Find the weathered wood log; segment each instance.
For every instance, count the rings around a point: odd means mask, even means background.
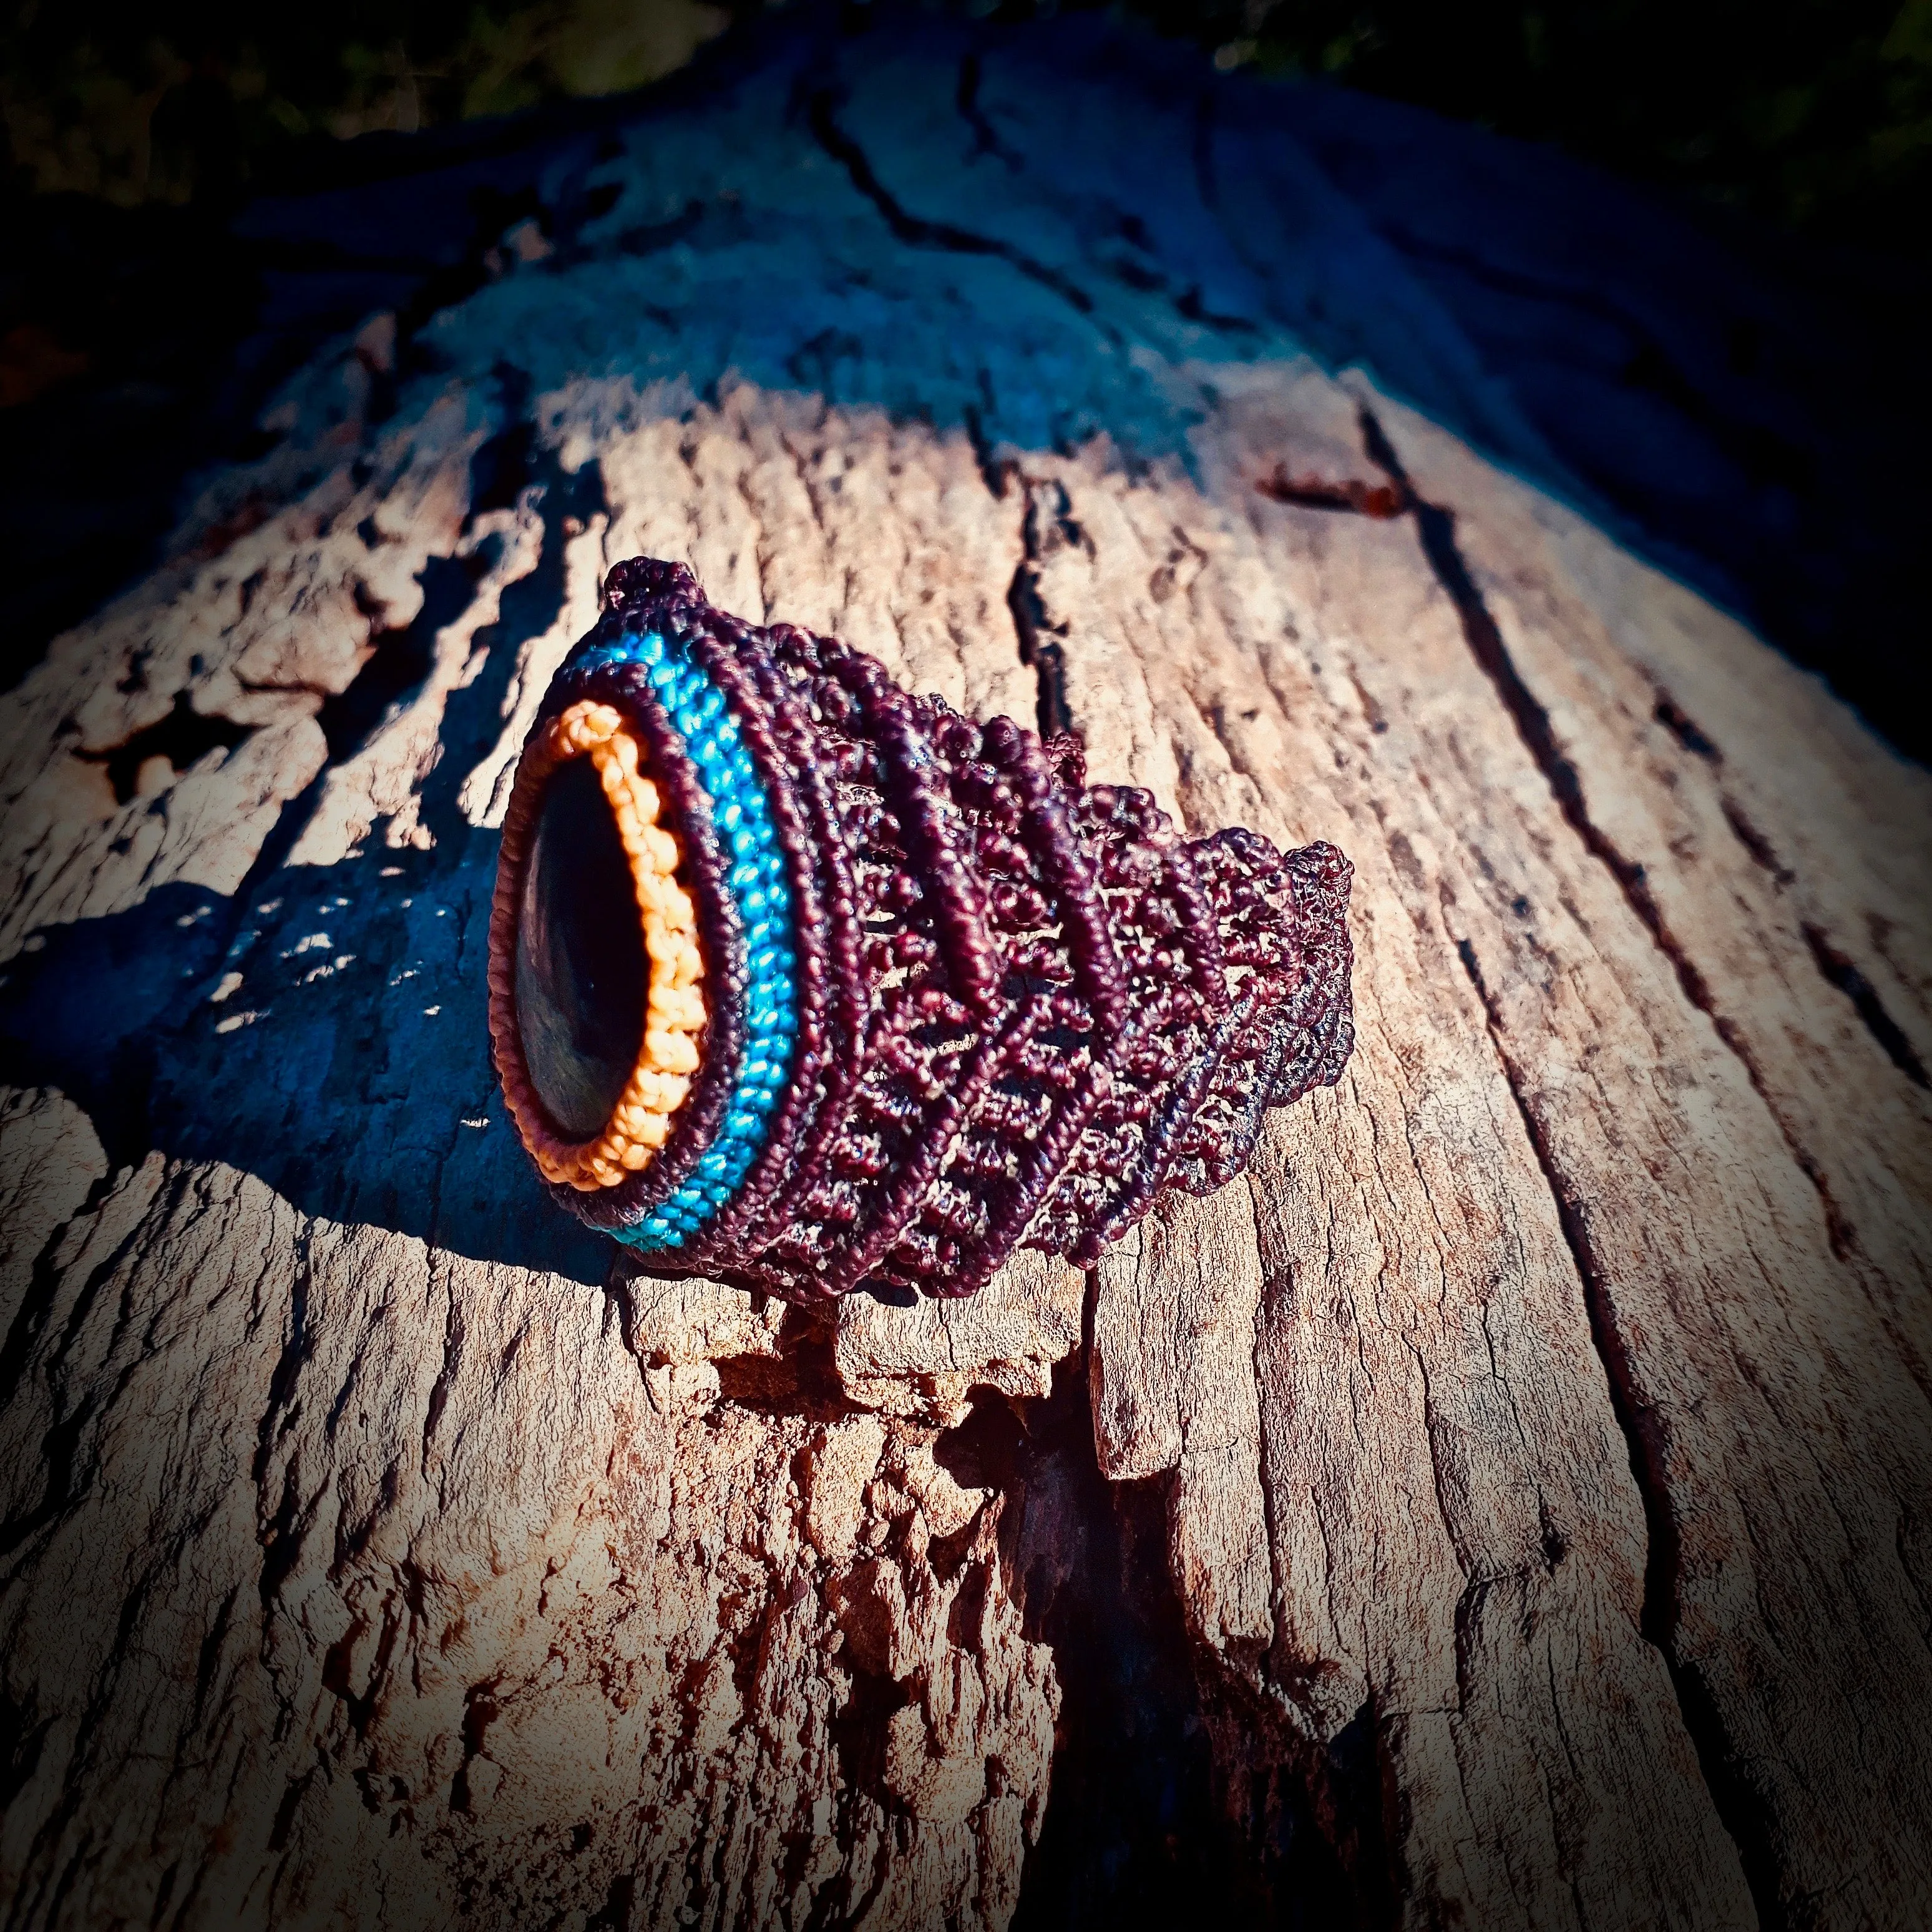
[[[274,453],[211,480],[166,568],[57,644],[5,706],[0,922],[10,1092],[1,1120],[1,1881],[12,1924],[986,1925],[1124,1909],[1085,1869],[1126,1807],[1136,1903],[1224,1907],[1488,1926],[1910,1923],[1932,1887],[1932,1283],[1931,784],[1738,624],[1406,403],[1438,382],[1498,447],[1529,434],[1428,315],[1384,314],[1370,368],[1324,369],[1294,326],[1309,287],[1365,286],[1262,93],[1172,83],[1108,38],[976,42],[931,28],[845,40],[809,27],[542,161],[545,217],[492,250],[494,280],[398,332],[380,319],[291,388]],[[537,1192],[488,1065],[482,950],[507,775],[549,673],[593,616],[602,572],[634,553],[685,558],[721,606],[837,632],[964,710],[1076,722],[1096,775],[1147,784],[1184,823],[1334,840],[1354,858],[1358,1052],[1340,1088],[1272,1121],[1251,1175],[1208,1201],[1169,1202],[1087,1277],[1025,1254],[976,1300],[901,1308],[860,1295],[825,1322],[711,1285],[633,1280]],[[1134,1810],[1137,1756],[1219,1821]]]

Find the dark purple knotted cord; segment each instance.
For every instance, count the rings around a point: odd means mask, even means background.
[[[1144,790],[1088,784],[1077,738],[1046,740],[1003,717],[982,725],[896,686],[878,663],[838,641],[785,625],[755,627],[711,608],[682,566],[636,559],[612,572],[597,638],[646,628],[681,640],[724,697],[764,788],[792,890],[800,998],[797,1045],[766,1143],[734,1196],[679,1246],[638,1257],[653,1272],[707,1274],[800,1300],[819,1300],[871,1283],[946,1296],[973,1292],[1022,1243],[1088,1262],[1170,1187],[1205,1193],[1246,1166],[1266,1111],[1337,1079],[1352,1048],[1347,860],[1326,844],[1286,854],[1242,827],[1185,841]],[[700,821],[686,859],[721,970],[706,980],[717,1044],[730,1046],[742,948],[722,882],[727,860]],[[662,1154],[666,1175],[689,1171],[717,1119],[716,1082],[703,1076]],[[604,670],[578,682],[624,706],[652,702],[643,677]],[[604,1226],[627,1204],[575,1196],[567,1204]],[[676,809],[703,803],[670,775]],[[664,1178],[621,1192],[661,1196]]]

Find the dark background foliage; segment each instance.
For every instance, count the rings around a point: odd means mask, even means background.
[[[1124,9],[1230,68],[1322,76],[1531,140],[1552,141],[1607,166],[1837,243],[1923,255],[1932,244],[1925,202],[1932,173],[1932,0],[1598,0],[1529,5],[1507,0],[1131,0]],[[759,0],[344,0],[327,8],[266,8],[257,0],[25,0],[4,28],[0,88],[13,191],[78,190],[123,206],[221,198],[280,178],[303,146],[383,128],[405,130],[638,87],[676,68],[734,16],[760,10]],[[1006,0],[967,10],[1004,20],[1053,11],[1050,0]]]
[[[274,260],[236,242],[236,212],[256,198],[422,165],[418,154],[511,117],[504,134],[657,80],[772,0],[338,0],[327,8],[262,6],[259,0],[24,0],[0,28],[0,687],[14,682],[53,636],[151,563],[197,468],[247,452],[263,400],[280,376],[353,317],[326,308],[278,308]],[[1793,289],[1828,287],[1845,316],[1868,440],[1876,394],[1906,445],[1925,412],[1914,336],[1932,283],[1932,0],[1582,0],[1572,5],[1480,0],[1130,0],[1108,10],[1173,38],[1178,59],[1359,89],[1565,150],[1696,210],[1726,244],[1788,267]],[[1823,668],[1898,741],[1922,753],[1920,710],[1873,700],[1917,655],[1924,628],[1910,561],[1882,533],[1811,568],[1843,608],[1781,618],[1778,599],[1737,601],[1769,636]],[[1053,0],[928,0],[927,9],[1010,26],[1054,10]],[[1843,678],[1833,662],[1872,638],[1883,669]],[[849,23],[920,0],[845,0]],[[1875,496],[1900,487],[1875,474]]]
[[[1932,242],[1925,202],[1932,175],[1932,3],[1910,0],[1598,0],[1598,4],[1527,5],[1496,0],[1432,6],[1417,0],[1273,0],[1244,7],[1150,0],[1147,10],[1165,32],[1196,31],[1215,42],[1220,64],[1250,60],[1263,70],[1317,74],[1532,140],[1553,142],[1610,168],[1833,243],[1922,255]]]

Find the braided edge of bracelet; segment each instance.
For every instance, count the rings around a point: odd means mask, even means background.
[[[683,857],[680,842],[662,825],[662,806],[638,742],[615,706],[586,700],[572,704],[539,726],[525,745],[502,832],[490,925],[489,1023],[507,1103],[520,1138],[545,1179],[585,1192],[614,1186],[647,1166],[669,1136],[674,1117],[688,1094],[708,1018],[700,984],[704,972],[692,900],[674,875]],[[537,1094],[522,1047],[515,994],[515,942],[518,910],[546,781],[563,764],[582,756],[594,765],[629,864],[650,971],[644,1028],[636,1062],[602,1130],[586,1139],[559,1130]]]

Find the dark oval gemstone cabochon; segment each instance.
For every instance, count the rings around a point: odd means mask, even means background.
[[[574,758],[560,766],[548,779],[523,890],[518,932],[516,1006],[526,1064],[539,1100],[560,1132],[582,1140],[601,1132],[622,1094],[641,1048],[650,974],[630,865],[597,770],[588,759]]]

